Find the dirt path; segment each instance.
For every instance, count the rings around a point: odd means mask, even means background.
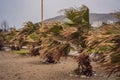
[[[35,57],[30,57],[22,56],[15,54],[10,53],[12,52],[0,52],[0,80],[106,80],[104,75],[102,74],[104,73],[100,73],[100,71],[97,67],[97,76],[93,77],[89,79],[83,79],[79,77],[71,76],[70,77],[70,72],[75,69],[77,65],[75,61],[71,58],[69,58],[66,60],[61,61],[61,63],[57,64],[42,64],[40,59],[39,56]],[[109,80],[115,80],[111,78],[110,78]]]

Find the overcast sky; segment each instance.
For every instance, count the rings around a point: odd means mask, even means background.
[[[40,13],[41,7],[41,0],[0,0],[0,22],[3,22],[1,21],[6,20],[8,23],[10,27],[15,26],[18,28],[21,28],[24,22],[32,21],[33,22],[39,22],[41,17],[41,11]],[[57,16],[58,15],[60,15],[59,10],[64,9],[71,7],[79,7],[84,4],[85,5],[89,7],[90,8],[90,12],[93,13],[105,13],[114,12],[118,10],[119,8],[120,10],[120,0],[44,0],[44,19],[45,19]]]

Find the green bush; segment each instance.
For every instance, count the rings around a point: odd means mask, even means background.
[[[29,50],[21,50],[19,51],[13,51],[13,53],[18,54],[28,54],[29,52]]]

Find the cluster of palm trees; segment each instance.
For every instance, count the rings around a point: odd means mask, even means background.
[[[10,30],[12,31],[9,31],[6,35],[5,40],[6,38],[5,42],[13,47],[12,49],[15,49],[19,50],[23,47],[21,46],[27,46],[30,42],[30,45],[40,43],[40,40],[38,35],[36,34],[38,34],[37,31],[38,29],[39,31],[39,27],[40,28],[38,23],[34,24],[33,23],[29,21],[30,22],[25,23],[23,28],[22,28],[18,30],[14,29],[14,28]]]
[[[86,47],[87,47],[85,41],[86,43],[86,36],[87,36],[90,29],[89,18],[89,11],[88,7],[84,6],[80,7],[82,8],[71,8],[64,10],[65,16],[65,17],[69,19],[69,22],[64,23],[62,24],[58,24],[51,26],[45,26],[40,29],[40,31],[46,35],[42,36],[41,34],[41,55],[40,53],[41,57],[41,58],[45,59],[45,61],[50,63],[55,62],[59,62],[60,58],[63,56],[68,56],[69,51],[70,53],[71,48],[74,48],[71,46],[75,46],[75,48],[78,48],[80,54],[82,54],[85,56],[79,55],[77,62],[78,60],[78,66],[79,64],[78,69],[78,73],[86,75],[92,76],[92,67],[89,60],[89,57],[86,56],[88,56],[87,53],[83,53]],[[83,60],[79,59],[82,57],[88,57],[86,58],[82,58]],[[80,68],[82,66],[84,66],[85,67]],[[86,66],[84,65],[88,65]],[[89,68],[89,72],[88,70]],[[82,64],[83,63],[85,64]]]
[[[84,6],[80,7],[82,8],[72,8],[66,9],[64,10],[65,16],[65,17],[69,19],[69,21],[61,24],[57,23],[52,25],[46,25],[44,22],[44,26],[40,27],[42,26],[38,24],[34,24],[31,22],[27,22],[22,29],[18,30],[13,30],[8,34],[6,35],[8,36],[6,40],[10,40],[8,41],[10,44],[14,44],[16,45],[20,48],[25,45],[30,45],[31,47],[30,49],[29,47],[30,53],[30,55],[40,55],[40,57],[44,59],[47,63],[54,63],[59,62],[62,56],[67,57],[71,49],[72,50],[78,50],[79,57],[78,55],[77,59],[78,65],[77,72],[79,75],[83,74],[88,76],[92,76],[92,66],[90,63],[89,55],[92,53],[96,54],[100,54],[99,57],[100,57],[98,61],[102,65],[104,64],[107,69],[107,70],[109,73],[109,75],[114,72],[120,71],[120,47],[120,23],[108,24],[104,25],[99,28],[94,28],[90,26],[89,21],[89,11],[88,7]],[[39,46],[37,49],[36,46]]]

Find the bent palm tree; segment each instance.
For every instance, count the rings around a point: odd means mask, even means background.
[[[83,6],[80,8],[75,9],[75,8],[66,9],[65,12],[66,17],[71,21],[67,23],[66,24],[70,27],[75,27],[77,30],[70,35],[68,36],[71,38],[67,39],[74,45],[82,51],[78,54],[80,54],[78,57],[78,61],[77,59],[78,63],[78,68],[74,71],[78,71],[76,72],[81,75],[82,74],[89,76],[92,76],[92,67],[89,60],[89,57],[86,52],[87,45],[86,44],[86,40],[88,33],[90,29],[89,18],[89,11],[88,7],[84,6]]]
[[[45,61],[49,63],[59,62],[59,61],[62,56],[68,57],[67,56],[69,52],[70,45],[67,43],[65,44],[61,44],[52,46],[46,49],[41,55],[42,58],[47,60]]]

